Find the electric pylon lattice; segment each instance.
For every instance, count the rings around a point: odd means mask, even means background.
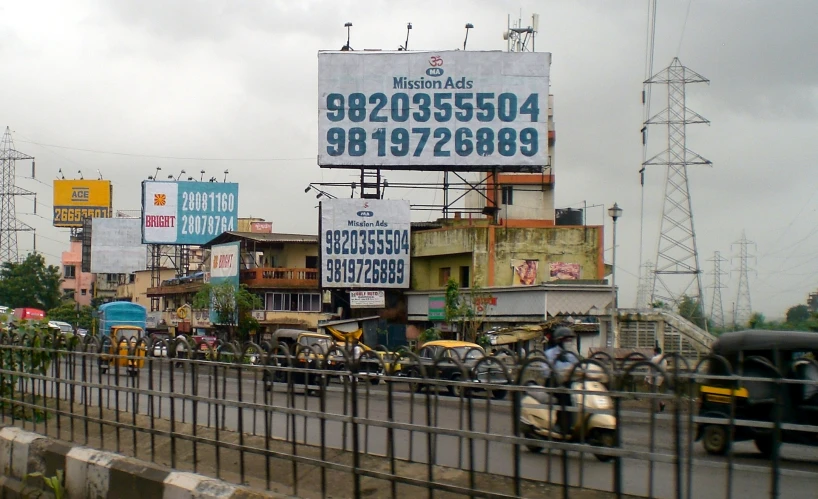
[[[742,235],[740,240],[733,243],[733,246],[738,246],[739,250],[739,255],[735,258],[739,258],[739,267],[737,270],[739,274],[738,290],[733,319],[733,323],[734,327],[746,327],[752,314],[752,305],[749,284],[749,273],[755,270],[749,267],[749,260],[756,257],[749,254],[749,247],[756,244],[752,241],[748,241],[743,230]]]
[[[19,262],[18,247],[18,232],[29,231],[34,231],[34,228],[17,219],[15,201],[17,196],[35,196],[34,192],[16,186],[15,165],[16,160],[33,160],[34,158],[15,149],[10,129],[7,127],[2,139],[2,150],[0,150],[0,165],[2,169],[0,176],[0,229],[0,262]]]
[[[682,65],[678,58],[674,58],[668,67],[658,72],[645,82],[646,85],[658,84],[667,85],[667,107],[646,121],[644,125],[665,125],[667,129],[667,148],[644,162],[643,166],[662,166],[666,168],[665,190],[660,233],[658,240],[650,303],[661,301],[676,309],[685,295],[698,304],[691,320],[700,319],[704,322],[704,299],[697,247],[687,170],[689,165],[711,165],[712,163],[687,148],[686,137],[686,127],[691,124],[710,123],[706,119],[686,107],[686,85],[693,83],[710,83],[707,79]]]
[[[724,288],[721,281],[721,277],[728,274],[721,270],[721,264],[728,261],[722,257],[719,251],[714,251],[714,258],[707,260],[713,262],[713,270],[711,274],[713,277],[713,283],[710,287],[713,291],[710,310],[710,320],[714,327],[719,328],[725,328],[725,324],[721,290]]]

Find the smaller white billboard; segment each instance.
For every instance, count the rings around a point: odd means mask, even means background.
[[[396,288],[408,288],[410,284],[410,253],[411,221],[410,202],[401,200],[359,199],[333,199],[321,202],[321,280],[323,288],[364,288],[373,289]]]
[[[360,308],[385,308],[385,292],[382,290],[370,291],[372,290],[351,290],[349,295],[351,308],[355,309]]]
[[[216,279],[237,277],[239,272],[239,243],[229,243],[221,245],[214,245],[211,250],[211,262],[210,279]]]
[[[141,241],[141,221],[137,218],[92,218],[91,261],[90,272],[95,273],[102,273],[119,274],[130,273],[147,268],[147,248]]]

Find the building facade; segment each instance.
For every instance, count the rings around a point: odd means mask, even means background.
[[[70,240],[69,250],[61,253],[61,290],[64,299],[71,299],[84,306],[86,305],[90,306],[92,302],[94,288],[95,275],[90,273],[82,272],[82,240],[73,236]]]

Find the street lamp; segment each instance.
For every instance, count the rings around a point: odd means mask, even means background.
[[[613,244],[612,263],[611,286],[611,334],[608,335],[607,343],[614,348],[619,348],[619,337],[616,331],[616,320],[617,300],[615,274],[616,274],[616,225],[618,218],[622,216],[623,211],[616,202],[614,205],[608,209],[608,213],[613,221]]]

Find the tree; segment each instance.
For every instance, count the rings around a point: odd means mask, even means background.
[[[237,287],[233,284],[228,282],[217,284],[206,283],[193,298],[193,307],[197,309],[208,309],[215,313],[216,319],[215,324],[226,328],[230,339],[234,339],[238,325],[239,339],[246,340],[249,336],[250,332],[257,329],[259,324],[251,315],[252,310],[261,308],[262,302],[259,296],[250,292],[245,284]]]
[[[83,306],[79,307],[79,311],[76,303],[68,302],[47,311],[47,317],[51,320],[67,322],[77,327],[91,331],[93,322],[93,308],[89,306]]]
[[[702,305],[700,301],[686,295],[683,295],[680,300],[678,306],[678,314],[704,330],[706,323],[706,318],[705,318]]]
[[[462,333],[464,341],[476,343],[483,323],[487,314],[488,306],[492,299],[492,295],[475,284],[470,287],[468,297],[461,296],[459,285],[455,280],[450,278],[446,285],[444,312],[445,320],[450,323],[458,323],[458,331]],[[475,276],[475,283],[480,279]]]
[[[38,253],[30,253],[23,262],[4,262],[0,268],[0,304],[13,308],[29,307],[47,310],[57,307],[60,303],[60,272],[58,267],[51,265],[47,266],[44,257]]]
[[[786,313],[786,322],[793,325],[798,324],[805,322],[810,319],[811,315],[809,310],[806,305],[796,305],[788,309]]]
[[[766,319],[764,315],[759,312],[754,312],[750,317],[747,324],[749,328],[754,329],[763,329],[766,323]]]

